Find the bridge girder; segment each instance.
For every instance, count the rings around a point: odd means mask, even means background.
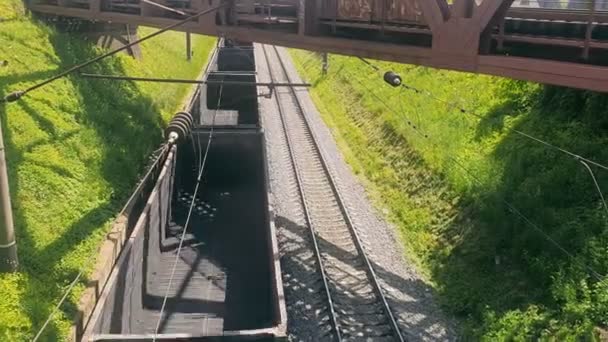
[[[194,13],[217,5],[222,1],[232,7],[189,23],[177,29],[184,31],[339,54],[352,55],[448,69],[510,77],[519,79],[608,92],[608,4],[606,10],[597,10],[597,0],[588,0],[593,6],[585,11],[575,10],[511,7],[514,2],[520,5],[519,0],[456,0],[450,5],[444,0],[269,0],[256,2],[247,0],[36,0],[29,6],[35,12],[93,20],[159,27],[167,26],[182,18],[167,7],[188,13]],[[542,27],[567,31],[573,28],[583,33],[576,37],[546,34]]]

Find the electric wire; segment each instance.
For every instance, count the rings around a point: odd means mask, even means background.
[[[532,221],[506,199],[502,198],[500,199],[506,207],[513,213],[518,216],[555,246],[557,248],[571,259],[580,264],[590,272],[598,281],[602,281],[607,276],[603,276],[590,266],[575,258],[575,256],[560,244],[541,228],[537,224]],[[463,163],[453,156],[448,156],[451,160],[479,185],[484,186],[483,182],[471,171],[466,168]]]
[[[14,102],[30,92],[45,86],[72,73],[99,61],[105,58],[109,57],[127,49],[135,45],[157,36],[163,33],[185,24],[190,21],[217,10],[225,6],[223,3],[219,5],[199,12],[175,23],[167,26],[146,36],[97,57],[91,59],[83,63],[74,66],[56,75],[23,90],[16,91],[4,97],[0,102]]]
[[[577,154],[555,145],[517,129],[512,129],[512,131],[527,138],[545,146],[563,153],[573,158],[581,163],[588,171],[593,181],[596,190],[599,195],[607,218],[608,218],[608,206],[606,202],[600,186],[593,171],[589,165],[591,164],[605,170],[608,170],[606,166]],[[521,217],[525,222],[539,232],[556,247],[575,261],[574,255],[568,251],[537,225],[524,215],[515,207],[510,203],[503,199],[504,203],[510,211]],[[431,92],[417,88],[404,84],[401,85],[405,88],[411,90],[419,94],[424,94],[435,100],[449,105],[453,104],[432,94]],[[453,161],[479,184],[483,185],[479,179],[471,172],[464,167],[454,156],[447,156]],[[606,276],[602,276],[596,271],[586,264],[584,265],[599,282]],[[484,118],[480,115],[461,107],[457,109],[462,113],[471,115],[479,119]],[[363,59],[361,59],[372,67],[374,65]],[[374,67],[375,71],[380,68]]]
[[[198,192],[200,187],[202,176],[206,163],[213,137],[215,122],[216,117],[220,107],[222,96],[223,86],[220,86],[217,106],[214,112],[212,123],[204,155],[199,169],[195,187],[193,192],[193,196],[191,202],[180,240],[173,264],[169,282],[166,288],[158,319],[153,336],[153,342],[156,341],[161,323],[163,320],[163,314],[165,310],[169,294],[175,275],[181,252],[185,238],[192,214]]]
[[[380,72],[380,68],[370,62],[366,59],[362,57],[356,57],[360,60],[369,66],[373,69],[378,72]]]
[[[97,253],[93,253],[83,265],[83,267],[72,281],[57,304],[53,308],[46,320],[33,339],[32,342],[36,342],[40,338],[47,327],[52,320],[54,316],[59,310],[67,298],[84,274],[97,258]],[[128,206],[139,192],[152,172],[156,169],[168,149],[168,144],[163,144],[160,148],[153,152],[154,153],[161,151],[142,179],[128,200],[126,205],[123,207],[118,216],[123,215]],[[106,239],[107,239],[112,232],[106,233]]]
[[[116,75],[96,74],[80,73],[79,76],[94,79],[102,79],[118,81],[135,81],[146,82],[169,83],[200,84],[210,84],[215,85],[219,84],[228,85],[249,85],[256,86],[279,87],[307,87],[311,85],[307,83],[271,82],[240,81],[218,80],[199,80],[187,79],[165,78],[158,78],[140,77]]]
[[[89,60],[83,63],[74,66],[54,76],[27,88],[24,90],[16,91],[0,99],[0,102],[14,102],[30,92],[43,87],[53,82],[85,67],[125,50],[135,45],[152,38],[204,15],[222,8],[223,4],[197,13],[171,25],[165,27],[155,32],[107,53]],[[73,289],[78,283],[85,271],[96,259],[96,253],[87,260],[85,265],[72,281],[64,293],[62,297],[53,309],[42,326],[38,331],[33,340],[35,342],[39,339],[44,331]],[[145,181],[156,168],[158,164],[168,149],[168,144],[163,144],[160,149],[153,152],[161,151],[151,167],[149,169],[119,214],[122,215],[125,211],[130,203],[146,182]],[[199,185],[210,144],[213,134],[213,125],[212,125],[204,161],[202,161],[197,180],[197,190]],[[187,222],[186,223],[178,251],[178,257],[182,246],[188,221],[192,210],[191,206]],[[166,302],[168,292],[164,299],[159,320],[159,325]],[[157,6],[161,5],[148,0],[144,0],[144,2]],[[221,100],[222,85],[220,86],[220,97],[218,100],[218,107]],[[175,12],[185,16],[187,14],[180,11]],[[216,109],[213,119],[214,124],[217,111]],[[172,277],[175,270],[175,262]],[[155,334],[155,336],[158,329],[158,323]]]
[[[304,217],[310,230],[311,237],[311,241],[315,250],[314,256],[322,279],[323,288],[328,304],[330,322],[336,335],[336,340],[341,341],[341,331],[339,323],[337,321],[337,317],[333,299],[330,291],[324,264],[321,256],[314,226],[312,224],[308,210],[305,204],[305,199],[303,190],[300,184],[303,184],[294,154],[292,138],[288,133],[288,127],[283,114],[283,107],[278,92],[275,97],[275,102],[278,110],[279,118],[282,127],[287,148],[293,168],[294,177],[295,177],[300,198],[302,201],[303,209],[305,214]],[[274,77],[270,60],[265,44],[262,44],[262,49],[265,59],[269,77],[272,81]],[[278,52],[275,48],[276,59],[280,59]],[[297,102],[297,95],[296,97],[296,104]]]
[[[600,186],[597,181],[597,180],[593,171],[586,161],[580,160],[579,160],[582,165],[587,169],[590,174],[591,178],[592,178],[597,191],[600,197],[606,214],[606,218],[608,218],[608,207],[607,205]]]
[[[589,164],[591,164],[607,171],[608,167],[604,165],[567,150],[517,129],[512,129],[512,131],[522,136],[545,146],[563,153],[582,163],[588,170],[598,193],[599,193],[605,211],[608,218],[608,207],[606,204],[603,194],[595,176]],[[454,104],[446,100],[432,94],[431,92],[410,86],[406,84],[401,85],[406,89],[411,90],[418,94],[424,94],[435,100],[446,104],[452,107]],[[460,107],[457,109],[462,113],[471,115],[479,119],[483,119],[483,116],[470,111],[464,108]],[[379,71],[379,68],[375,66],[368,61],[362,58],[359,58],[375,70]]]
[[[415,127],[417,127],[424,135],[424,133],[421,126],[421,119],[419,111],[419,104],[415,102],[414,109],[414,113],[416,117],[416,122],[414,123]],[[404,88],[400,88],[399,91],[398,97],[398,101],[401,112],[401,113],[405,113],[405,110],[404,105],[405,101],[402,101],[403,93],[404,92]]]
[[[146,180],[157,167],[159,163],[164,157],[165,153],[169,150],[169,144],[163,143],[159,149],[155,150],[152,155],[159,153],[152,165],[141,179],[142,179],[127,201],[125,205],[122,209],[119,214],[120,215],[124,214],[129,204],[138,194],[141,189],[144,185]]]
[[[395,112],[385,101],[363,82],[357,79],[352,73],[346,71],[342,71],[350,76],[349,79],[342,78],[346,81],[351,79],[355,80],[370,94],[390,111],[396,114],[403,116],[406,120],[407,125],[411,127],[414,131],[416,133],[420,135],[425,138],[429,137],[427,134],[419,130],[413,122],[412,124],[412,120],[403,114]]]
[[[54,316],[78,282],[83,275],[84,271],[80,271],[75,278],[70,284],[64,293],[64,294],[58,303],[53,309],[47,319],[43,325],[39,330],[35,336],[32,341],[35,342],[39,339],[46,328],[51,321]]]
[[[570,252],[535,223],[526,216],[507,200],[503,198],[501,199],[503,203],[512,213],[518,216],[527,224],[539,233],[550,242],[559,250],[576,262],[580,264],[589,271],[591,275],[599,281],[602,281],[607,277],[602,275],[590,266],[575,258],[574,254]],[[452,155],[446,156],[461,169],[476,183],[483,186],[483,182],[457,158]],[[348,78],[354,80],[363,87],[393,113],[398,115],[381,97],[376,94],[360,80],[355,77]],[[577,159],[586,166],[591,173],[593,179],[602,201],[607,214],[608,216],[608,208],[594,175],[588,164],[587,159],[581,158]],[[429,135],[418,130],[416,126],[408,122],[408,125],[417,133],[425,138],[430,139]],[[430,140],[428,140],[433,147],[441,149],[441,146]]]
[[[519,135],[534,141],[551,149],[556,150],[569,156],[580,162],[588,171],[602,202],[603,207],[608,219],[608,205],[607,205],[601,189],[593,171],[589,165],[591,164],[605,170],[608,170],[606,166],[577,154],[555,145],[517,129],[512,129],[512,131]],[[411,90],[418,94],[424,94],[435,100],[446,104],[452,107],[453,103],[436,96],[428,91],[413,87],[406,84],[401,85],[406,89]],[[471,115],[479,119],[483,119],[484,117],[459,106],[458,110],[462,113]],[[375,70],[379,71],[379,68],[378,68],[366,60],[361,58],[365,63],[371,66]],[[554,244],[557,243],[551,239]],[[564,249],[560,246],[557,246],[561,249]],[[567,254],[571,255],[568,251]],[[595,271],[593,273],[598,274]],[[547,234],[543,231],[545,235]]]
[[[514,128],[511,131],[519,135],[543,145],[551,149],[558,151],[576,159],[584,161],[587,163],[608,171],[608,166],[602,164],[565,149],[556,145],[522,131]],[[454,106],[455,104],[432,94],[430,91],[418,88],[402,83],[401,86],[418,94],[422,94],[427,96],[434,100],[444,103],[450,106]],[[461,107],[457,107],[458,111],[464,114],[471,115],[479,119],[483,119],[485,117]],[[364,58],[359,57],[366,64],[379,73],[381,69]]]

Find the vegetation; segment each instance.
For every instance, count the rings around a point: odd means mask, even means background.
[[[353,170],[361,177],[375,203],[398,228],[409,257],[436,290],[444,308],[461,319],[464,340],[594,340],[608,325],[608,235],[607,212],[588,170],[580,161],[524,137],[515,131],[525,132],[601,163],[608,163],[608,96],[590,92],[546,86],[498,78],[375,61],[381,70],[394,70],[402,76],[405,84],[416,87],[420,92],[388,86],[370,66],[355,58],[331,56],[329,73],[323,76],[318,55],[296,50],[291,52],[301,74],[313,83],[312,96]],[[602,191],[608,188],[608,171],[590,165]],[[469,114],[462,113],[458,108],[466,108]]]
[[[87,265],[103,238],[112,220],[128,196],[151,151],[159,145],[163,126],[187,95],[191,86],[88,80],[72,75],[31,93],[20,101],[8,104],[0,103],[0,114],[6,148],[21,267],[18,273],[0,275],[0,341],[31,340],[76,274]],[[20,0],[2,0],[0,4],[0,62],[6,60],[8,64],[0,67],[0,95],[29,86],[79,62],[101,54],[94,44],[75,33],[63,33],[25,14]],[[194,78],[199,74],[214,43],[213,38],[195,37],[193,43],[196,58],[191,63],[185,60],[185,40],[182,33],[168,33],[142,44],[142,61],[123,55],[108,59],[88,68],[88,72],[123,75]],[[46,331],[43,340],[56,341],[66,337],[82,286],[75,291]],[[141,28],[140,34],[150,33],[151,29]]]

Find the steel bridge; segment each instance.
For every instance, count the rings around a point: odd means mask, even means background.
[[[608,0],[323,0],[30,0],[30,9],[35,12],[49,15],[79,18],[94,21],[160,27],[171,25],[188,16],[224,4],[219,10],[191,21],[177,28],[182,31],[312,50],[485,74],[600,91],[608,92]]]

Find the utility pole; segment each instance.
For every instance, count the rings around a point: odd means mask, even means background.
[[[16,271],[18,266],[17,248],[14,231],[14,227],[9,188],[7,166],[5,156],[5,151],[2,133],[2,128],[0,124],[0,272],[4,273]]]

